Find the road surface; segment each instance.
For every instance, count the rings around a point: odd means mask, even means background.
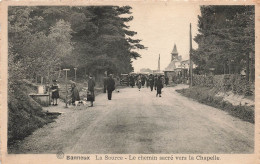
[[[93,108],[88,108],[81,106],[76,108],[72,107],[65,109],[62,106],[46,108],[52,111],[59,111],[63,113],[56,121],[45,126],[37,130],[18,145],[17,149],[12,151],[15,153],[56,153],[59,151],[66,153],[91,154],[141,154],[152,153],[156,154],[187,153],[254,153],[254,124],[249,123],[233,117],[218,109],[198,103],[175,92],[175,88],[186,87],[184,86],[177,86],[179,87],[163,88],[162,97],[155,97],[156,92],[145,88],[140,91],[136,88],[128,88],[120,89],[120,93],[113,93],[112,101],[108,101],[106,94],[101,94],[97,96]]]

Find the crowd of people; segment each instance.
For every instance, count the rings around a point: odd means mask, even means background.
[[[167,76],[161,75],[154,75],[152,74],[148,75],[144,75],[140,74],[138,75],[129,75],[127,79],[129,81],[127,82],[132,88],[136,85],[139,91],[141,91],[141,88],[147,86],[145,87],[150,88],[151,91],[156,90],[156,97],[161,97],[162,93],[162,89],[165,83],[166,87],[169,83],[169,79]],[[116,82],[111,73],[109,76],[105,76],[104,79],[104,88],[103,92],[108,94],[107,95],[107,99],[112,101],[112,94],[114,90],[115,92],[116,86]],[[87,91],[86,89],[87,96],[86,101],[90,101],[90,106],[88,107],[92,107],[94,106],[95,96],[95,88],[96,84],[94,79],[92,75],[89,75],[88,81],[87,84]],[[71,86],[69,90],[70,94],[70,102],[74,105],[81,100],[78,88],[76,83],[72,81],[69,82],[71,82]],[[59,93],[60,86],[57,84],[57,80],[53,80],[53,84],[49,87],[51,93],[52,103],[54,106],[58,105]]]
[[[168,76],[160,75],[156,75],[150,74],[149,76],[140,74],[138,75],[130,75],[128,79],[129,79],[129,84],[132,88],[136,85],[138,88],[140,92],[142,86],[143,87],[144,87],[146,83],[146,87],[151,89],[151,91],[156,90],[157,90],[156,97],[158,96],[161,97],[162,91],[163,86],[164,88],[164,83],[166,86],[169,85],[169,80]]]

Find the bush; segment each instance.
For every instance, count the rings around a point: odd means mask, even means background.
[[[248,83],[245,78],[244,76],[232,74],[227,74],[223,75],[208,76],[202,75],[194,75],[194,84],[195,86],[199,86],[213,88],[218,89],[216,90],[226,92],[231,91],[235,94],[244,95],[249,96],[254,94],[254,83]]]

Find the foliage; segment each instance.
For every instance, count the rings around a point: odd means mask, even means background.
[[[254,68],[254,53],[255,45],[254,47],[255,31],[254,25],[255,15],[254,6],[201,6],[201,16],[198,17],[199,21],[198,26],[199,30],[199,34],[194,39],[198,44],[198,49],[193,51],[193,60],[198,67],[201,73],[208,73],[210,68],[215,68],[215,74],[223,74],[225,70],[229,69],[229,73],[239,73],[241,70],[246,68],[247,60],[247,55],[251,54],[252,64]]]
[[[26,78],[33,78],[37,75],[50,79],[51,75],[57,76],[57,72],[63,68],[69,68],[72,70],[77,66],[78,70],[77,75],[84,75],[88,73],[97,74],[102,74],[106,71],[117,74],[132,72],[132,60],[141,56],[135,50],[147,48],[140,44],[141,39],[132,39],[137,32],[129,30],[129,26],[125,25],[130,21],[133,20],[133,16],[125,17],[126,15],[131,14],[131,6],[94,6],[86,7],[48,6],[39,6],[23,7],[13,6],[9,8],[8,18],[9,28],[9,44],[12,45],[11,49],[12,62],[17,63],[21,63],[21,67],[25,70],[25,74]],[[71,71],[68,74],[72,76],[75,72]]]
[[[226,92],[231,91],[235,94],[249,96],[254,94],[254,88],[252,88],[253,85],[249,83],[248,84],[244,76],[232,74],[231,75],[227,74],[225,75],[206,76],[202,75],[194,75],[193,82],[194,85],[197,86],[201,86],[205,87],[214,88],[218,90],[218,91],[222,91]]]

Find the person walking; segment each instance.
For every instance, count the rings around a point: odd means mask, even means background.
[[[159,76],[155,75],[154,80],[154,85],[155,91],[157,89],[157,85],[158,77]]]
[[[132,74],[130,77],[130,85],[133,89],[133,87],[135,84],[135,80]]]
[[[154,77],[151,73],[149,76],[149,83],[151,91],[153,91],[154,81]]]
[[[165,78],[165,82],[166,88],[169,83],[169,78],[166,74]]]
[[[159,95],[160,98],[162,93],[161,91],[163,87],[163,81],[162,76],[159,76],[157,82],[156,87],[157,85],[157,92],[156,97]]]
[[[103,92],[106,93],[107,85],[107,80],[108,78],[106,74],[105,75],[103,81],[104,88]]]
[[[145,75],[142,75],[141,77],[141,81],[142,87],[144,87],[146,79]]]
[[[141,76],[140,74],[137,78],[137,85],[140,92],[140,90],[142,85],[142,81]]]
[[[53,80],[53,85],[52,83],[50,90],[51,88],[52,96],[52,100],[53,104],[52,105],[56,106],[59,104],[57,102],[59,98],[59,85],[57,84],[57,80]]]
[[[146,77],[146,87],[149,88],[150,86],[149,81],[149,77]]]
[[[107,80],[107,86],[108,100],[111,100],[112,98],[112,93],[115,89],[115,82],[112,76],[112,74],[110,74],[108,79]]]
[[[78,88],[77,88],[75,83],[72,83],[71,86],[71,101],[73,105],[75,105],[75,101],[80,101],[80,98]]]
[[[93,103],[95,100],[95,96],[94,92],[95,82],[92,75],[89,76],[88,85],[88,96],[87,101],[90,101],[91,103],[92,104],[88,107],[93,107]]]

